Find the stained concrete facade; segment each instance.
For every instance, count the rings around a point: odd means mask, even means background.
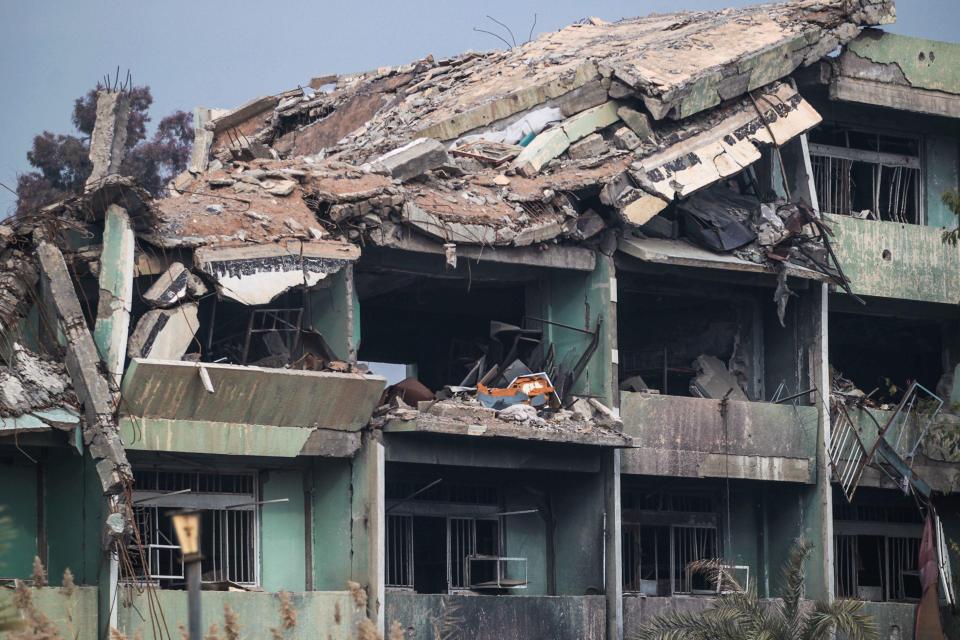
[[[222,625],[226,603],[236,611],[244,635],[264,635],[281,623],[279,592],[288,591],[299,622],[288,637],[313,637],[320,627],[333,638],[349,638],[363,616],[382,629],[397,621],[411,639],[431,638],[453,628],[475,638],[577,638],[621,640],[658,612],[703,610],[713,596],[683,572],[683,558],[663,555],[692,529],[701,554],[723,558],[764,598],[777,596],[779,569],[799,535],[815,545],[806,572],[806,597],[828,599],[837,595],[835,535],[846,535],[826,453],[831,431],[827,399],[836,348],[855,336],[831,333],[842,317],[904,317],[937,323],[944,369],[956,366],[960,252],[941,242],[941,231],[956,223],[940,196],[958,185],[958,127],[948,108],[957,82],[934,69],[903,59],[903,83],[865,76],[841,60],[835,75],[813,81],[798,75],[799,90],[830,126],[855,121],[918,138],[918,218],[908,223],[827,214],[837,257],[864,307],[807,271],[794,269],[785,280],[793,292],[781,322],[773,305],[778,277],[765,265],[632,237],[591,249],[565,245],[541,249],[461,247],[452,265],[436,243],[382,234],[379,242],[316,269],[304,298],[309,324],[343,360],[418,364],[421,377],[431,376],[431,337],[466,325],[484,332],[490,320],[538,322],[560,359],[591,351],[573,388],[618,413],[622,433],[552,432],[421,414],[369,427],[387,381],[378,375],[132,358],[120,380],[119,432],[135,473],[217,473],[255,478],[255,487],[243,493],[256,536],[240,543],[256,565],[245,585],[265,592],[205,592],[205,621]],[[170,630],[185,619],[185,596],[173,579],[141,594],[113,582],[102,534],[107,511],[98,475],[81,439],[44,425],[0,447],[0,499],[13,536],[0,554],[0,577],[29,579],[35,554],[46,564],[54,588],[68,567],[81,587],[72,597],[48,587],[36,595],[56,624],[85,638],[104,637],[108,615],[128,635],[151,627],[137,612],[160,606]],[[435,559],[412,543],[395,542],[408,529],[444,552],[463,522],[496,521],[501,555],[523,561],[525,579],[492,590],[456,583],[451,565],[431,568],[442,584],[422,586],[396,568],[397,550],[410,549],[411,565],[430,568]],[[818,207],[808,136],[784,146],[785,175],[780,175],[771,152],[758,161],[757,178],[777,194],[791,193]],[[734,364],[746,399],[689,397],[690,359],[712,349]],[[919,51],[940,53],[946,45],[871,34],[851,44],[847,52],[886,66]],[[948,531],[955,531],[955,462],[924,459],[916,468],[935,489]],[[885,598],[867,605],[886,637],[911,638],[913,603]],[[711,80],[701,91],[659,106],[697,112],[719,100]],[[934,102],[918,117],[893,108],[906,90]],[[862,483],[894,501],[896,485],[870,470]],[[105,325],[93,336],[116,358],[115,334]],[[305,275],[305,266],[285,260],[284,287]],[[770,74],[775,61],[752,58],[746,76]],[[622,386],[634,371],[662,371],[662,379],[644,373],[644,389]],[[851,98],[852,86],[833,79],[871,81],[870,94]],[[644,574],[644,556],[654,557],[655,576]],[[365,593],[365,607],[347,587],[351,581]],[[416,499],[439,479],[444,490]],[[269,264],[256,277],[271,279]]]

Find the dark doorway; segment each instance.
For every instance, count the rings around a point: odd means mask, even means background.
[[[448,593],[447,576],[447,526],[445,518],[437,517],[413,517],[414,590],[419,594]]]

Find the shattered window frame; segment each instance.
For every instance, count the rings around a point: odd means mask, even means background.
[[[131,544],[128,548],[132,562],[127,571],[134,570],[134,575],[125,575],[122,579],[128,583],[138,585],[147,584],[162,588],[183,586],[183,564],[168,513],[178,509],[194,509],[205,515],[201,535],[203,583],[229,582],[246,587],[259,587],[261,582],[261,554],[260,475],[256,470],[206,471],[183,471],[170,467],[135,471],[139,486],[133,493],[133,509],[149,572],[142,572],[143,564],[137,544]],[[216,572],[213,580],[207,579],[210,571]],[[153,484],[146,480],[153,475]],[[179,566],[179,573],[173,572]]]
[[[860,217],[860,211],[852,210],[858,189],[872,188],[871,202],[879,207],[871,206],[869,219],[920,225],[926,224],[925,189],[926,166],[924,160],[924,136],[881,128],[867,127],[838,122],[821,125],[810,134],[809,153],[817,197],[821,211],[828,214]],[[870,185],[855,185],[851,173],[857,164],[875,167]],[[865,149],[851,144],[850,135],[874,138],[877,149]],[[816,142],[817,133],[836,136],[842,134],[847,145]],[[915,153],[894,152],[881,150],[885,141],[888,146],[897,143],[915,147]],[[893,188],[902,189],[896,202],[901,207],[898,213],[890,214]],[[840,171],[846,171],[849,181],[847,194],[841,194],[839,190],[845,187]],[[893,176],[886,176],[884,169],[892,170]],[[881,184],[876,185],[878,169]],[[826,189],[825,181],[829,181],[830,189]],[[913,201],[911,214],[909,200]]]
[[[922,541],[923,523],[908,506],[878,504],[872,500],[848,505],[841,497],[834,505],[834,585],[837,596],[877,602],[899,602],[914,603],[919,601],[919,597],[907,597],[904,576],[915,576],[919,589],[919,549]],[[870,597],[869,592],[861,592],[858,574],[867,567],[863,560],[868,558],[880,577],[880,599]],[[861,556],[859,550],[860,538],[875,538],[882,544],[883,552],[878,558]]]

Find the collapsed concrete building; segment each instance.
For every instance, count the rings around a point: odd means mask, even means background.
[[[101,93],[86,192],[0,226],[0,325],[3,331],[0,400],[1,500],[16,536],[0,557],[0,578],[27,580],[38,555],[55,583],[68,566],[80,586],[70,603],[53,588],[36,596],[61,625],[68,607],[80,638],[106,638],[110,627],[162,636],[185,620],[184,573],[167,513],[180,507],[202,510],[205,619],[216,622],[226,602],[252,638],[277,625],[277,591],[293,591],[300,637],[351,638],[358,618],[400,623],[409,638],[623,638],[659,612],[705,608],[717,590],[688,567],[695,560],[718,557],[763,598],[776,596],[779,567],[800,535],[815,544],[806,579],[807,598],[860,597],[888,637],[912,638],[923,518],[937,512],[941,545],[959,526],[950,430],[955,421],[960,250],[940,238],[956,222],[940,196],[958,185],[960,158],[958,45],[893,36],[874,28],[895,18],[889,0],[802,0],[735,10],[659,15],[610,23],[591,18],[512,49],[312,79],[308,85],[229,110],[198,108],[191,166],[156,200],[117,171],[124,95]],[[941,549],[942,599],[952,599],[948,555]],[[366,592],[358,606],[348,581]]]

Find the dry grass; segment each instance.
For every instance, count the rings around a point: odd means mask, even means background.
[[[23,617],[23,626],[19,631],[7,634],[10,640],[62,640],[59,630],[42,612],[38,610],[33,600],[33,594],[24,581],[18,581],[14,597],[14,605]]]
[[[363,618],[358,625],[357,630],[357,640],[383,640],[383,637],[377,629],[375,623],[368,618]]]
[[[214,623],[210,625],[210,626],[203,640],[220,640],[218,624]]]
[[[224,619],[224,632],[227,640],[239,640],[240,634],[240,627],[238,617],[236,613],[228,603],[224,603],[223,611]]]
[[[404,640],[405,634],[401,624],[395,620],[391,623],[388,634],[388,640]]]
[[[74,595],[76,587],[72,572],[68,567],[64,571],[62,580],[61,593],[68,598]]]
[[[368,596],[366,591],[358,582],[349,581],[347,584],[349,590],[353,598],[355,606],[359,609],[365,609],[368,601]]]
[[[39,588],[47,586],[47,577],[45,568],[39,557],[40,556],[35,556],[33,561],[32,578],[34,588]]]

